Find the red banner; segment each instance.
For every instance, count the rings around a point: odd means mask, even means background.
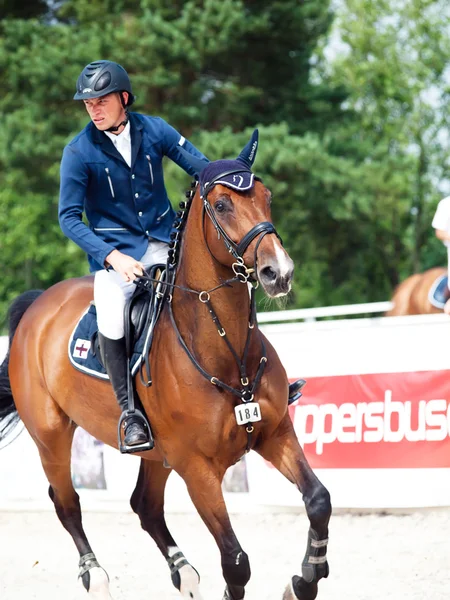
[[[422,372],[389,373],[308,378],[302,399],[290,409],[295,429],[310,464],[314,468],[427,468],[450,467],[450,371],[426,371]]]

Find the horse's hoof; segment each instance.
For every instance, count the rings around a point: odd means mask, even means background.
[[[295,597],[293,590],[292,583],[292,579],[288,584],[285,590],[283,595],[282,600],[296,600]]]
[[[191,600],[203,600],[201,594],[200,595],[199,582],[200,578],[196,570],[189,564],[188,564],[180,568],[179,572],[180,576],[180,586],[179,590],[182,597]]]
[[[318,587],[316,582],[307,583],[303,578],[298,576],[294,576],[289,583],[285,590],[282,600],[313,600],[317,597]]]
[[[222,600],[243,600],[244,596],[243,595],[241,599],[236,599],[232,598],[230,594],[227,586],[225,589],[224,595]]]
[[[89,589],[87,595],[90,600],[113,600],[110,594],[109,589],[109,580],[108,576],[106,572],[103,568],[96,567],[89,570]]]

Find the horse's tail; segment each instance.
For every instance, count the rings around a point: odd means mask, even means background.
[[[12,394],[8,372],[9,358],[9,351],[14,334],[24,313],[34,301],[42,292],[42,290],[31,290],[22,294],[14,300],[9,309],[8,314],[9,336],[9,345],[7,354],[0,366],[0,441],[19,423],[20,418],[17,412]]]
[[[412,291],[419,282],[422,277],[422,274],[413,274],[407,278],[397,286],[391,300],[394,306],[391,310],[386,313],[386,316],[401,316],[415,313],[414,312],[410,304]]]

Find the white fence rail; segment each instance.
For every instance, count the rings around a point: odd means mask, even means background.
[[[344,305],[324,307],[267,312],[258,313],[258,323],[282,322],[300,320],[313,321],[319,318],[349,315],[383,313],[388,311],[394,306],[391,301],[378,302],[349,305]]]

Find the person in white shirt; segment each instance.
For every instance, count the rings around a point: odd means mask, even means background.
[[[435,230],[436,237],[442,241],[447,248],[448,266],[448,272],[450,272],[450,195],[440,200],[432,222],[432,226]],[[444,312],[450,316],[450,298],[444,306]],[[449,281],[447,284],[450,289]]]

